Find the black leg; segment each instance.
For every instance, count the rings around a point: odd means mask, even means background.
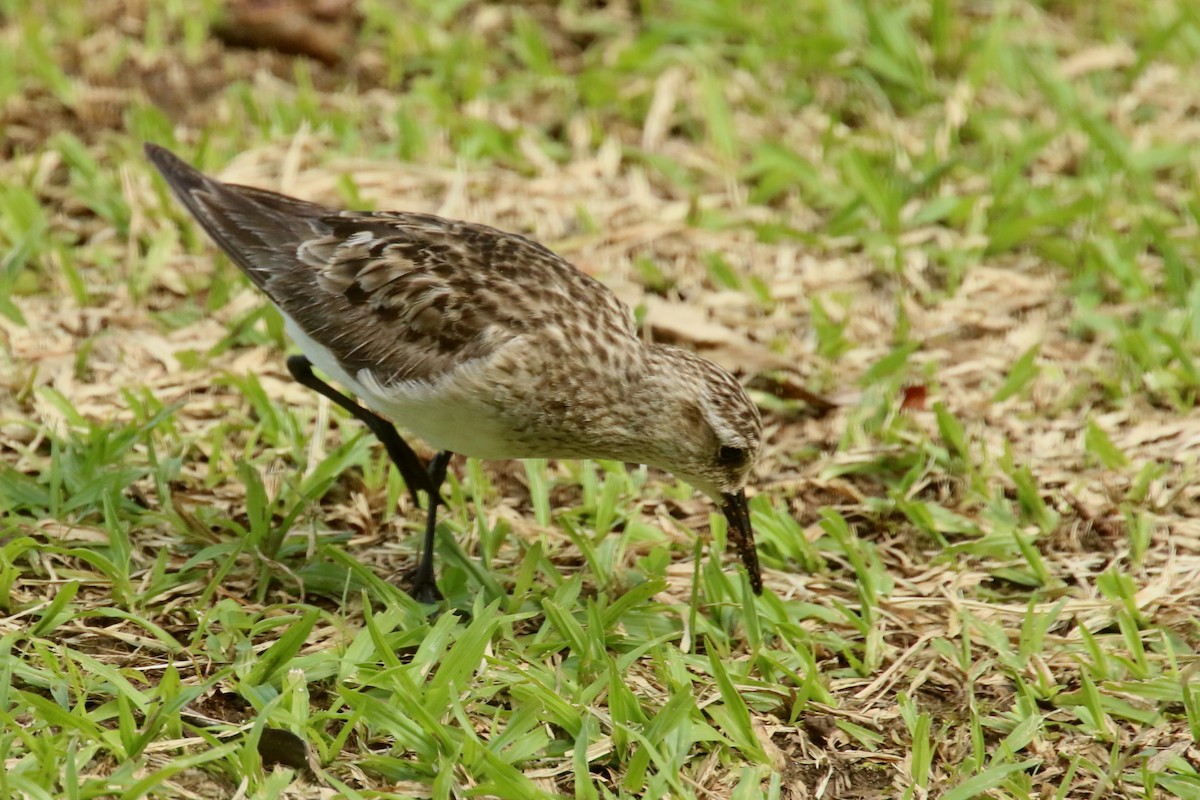
[[[382,443],[405,481],[415,504],[419,504],[418,491],[425,491],[432,497],[438,487],[430,483],[429,476],[419,458],[411,448],[400,436],[392,424],[361,406],[352,398],[337,391],[321,380],[313,373],[310,362],[306,357],[298,355],[287,358],[288,369],[297,382],[331,400],[367,426]]]
[[[427,472],[430,483],[435,487],[434,491],[428,494],[429,503],[423,547],[418,565],[412,577],[412,596],[420,602],[431,604],[440,602],[443,598],[437,586],[434,568],[434,554],[437,510],[441,500],[440,489],[445,479],[447,469],[452,453],[448,451],[440,451],[429,463]]]
[[[287,358],[288,369],[297,382],[331,400],[367,426],[382,443],[404,479],[415,504],[419,504],[418,491],[424,491],[428,499],[428,507],[423,549],[412,580],[411,595],[420,602],[432,604],[440,602],[443,598],[437,587],[434,566],[434,544],[437,509],[441,500],[439,492],[444,481],[452,453],[446,451],[438,452],[425,468],[419,458],[391,423],[359,405],[354,399],[337,391],[313,374],[310,361],[306,357],[297,355]]]

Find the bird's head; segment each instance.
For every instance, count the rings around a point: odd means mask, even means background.
[[[657,363],[656,402],[666,406],[656,419],[668,422],[654,436],[653,457],[645,459],[646,463],[665,469],[703,491],[720,505],[729,523],[729,537],[747,567],[755,592],[761,591],[761,581],[744,488],[760,453],[762,429],[759,411],[739,382],[724,369],[691,352],[671,347],[656,347],[654,359]]]

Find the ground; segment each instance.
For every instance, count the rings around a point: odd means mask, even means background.
[[[3,794],[30,797],[433,797],[1199,798],[1200,530],[1200,285],[1194,265],[1200,248],[1200,15],[1187,0],[1101,3],[817,0],[476,3],[394,2],[320,2],[318,58],[228,44],[231,11],[216,2],[0,0],[0,744]],[[280,319],[177,207],[140,153],[149,139],[219,176],[337,205],[429,211],[529,234],[553,248],[633,304],[646,336],[695,348],[743,378],[763,411],[767,442],[750,491],[767,591],[753,598],[710,503],[667,475],[624,464],[454,462],[438,553],[447,610],[433,618],[398,589],[413,563],[421,516],[380,448],[357,424],[288,379]],[[296,23],[281,0],[256,5]]]

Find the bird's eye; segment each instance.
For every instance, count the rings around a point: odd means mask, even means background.
[[[740,466],[745,463],[747,456],[747,452],[745,449],[733,446],[721,446],[718,452],[718,461],[722,466],[735,467]]]

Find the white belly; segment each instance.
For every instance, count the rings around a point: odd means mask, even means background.
[[[493,409],[464,390],[463,384],[469,383],[459,372],[477,369],[482,365],[466,364],[437,383],[409,381],[383,387],[369,369],[365,369],[352,376],[344,371],[330,350],[307,335],[291,318],[284,314],[287,332],[311,362],[323,372],[340,383],[375,412],[418,436],[432,448],[485,459],[504,459],[521,457],[506,426],[497,418]]]

